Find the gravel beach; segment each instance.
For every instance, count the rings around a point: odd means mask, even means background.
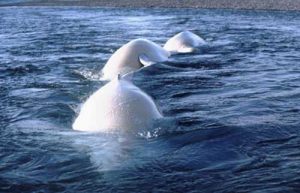
[[[156,7],[169,8],[209,8],[242,9],[246,9],[269,10],[300,10],[300,0],[236,0],[153,0],[149,1],[135,0],[26,0],[20,1],[13,1],[1,2],[0,6],[89,6],[112,7],[119,7],[142,8]]]

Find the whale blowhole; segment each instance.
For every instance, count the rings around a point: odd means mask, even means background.
[[[153,99],[127,79],[117,75],[117,77],[102,87],[88,98],[86,102],[82,106],[80,112],[73,125],[73,130],[99,132],[108,132],[120,130],[137,130],[141,128],[149,128],[155,120],[163,117]]]
[[[109,59],[105,65],[102,70],[102,80],[111,80],[119,74],[124,75],[128,73],[133,72],[143,67],[159,62],[163,62],[167,60],[170,55],[170,53],[157,44],[149,40],[145,39],[136,39],[129,42],[118,49]]]
[[[172,37],[165,43],[164,48],[172,54],[181,53],[189,53],[193,52],[199,47],[206,44],[205,40],[203,39],[199,36],[189,31],[184,31],[182,32],[181,32]]]

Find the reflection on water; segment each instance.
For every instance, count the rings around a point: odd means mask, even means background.
[[[300,18],[298,12],[283,12],[212,10],[131,9],[85,8],[30,8],[0,8],[0,15],[0,118],[1,139],[0,190],[6,192],[31,192],[36,191],[67,192],[190,192],[195,189],[204,192],[252,192],[256,191],[277,192],[296,192],[299,188],[300,156],[299,152],[300,72],[299,62]],[[106,83],[99,80],[99,72],[112,53],[123,44],[135,38],[147,38],[162,45],[170,36],[187,29],[200,35],[208,42],[208,46],[193,54],[184,54],[172,56],[169,61],[155,65],[140,71],[134,76],[134,83],[151,95],[158,103],[166,118],[157,124],[152,131],[143,129],[136,133],[104,133],[92,134],[73,131],[71,126],[82,103],[96,90]]]

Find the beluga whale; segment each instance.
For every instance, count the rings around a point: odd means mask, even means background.
[[[131,130],[143,129],[151,127],[154,121],[163,117],[152,98],[132,83],[127,76],[121,78],[121,75],[117,75],[117,77],[102,87],[88,98],[86,102],[82,106],[80,112],[73,125],[73,129],[81,131],[102,132],[126,131]]]
[[[165,49],[173,54],[180,53],[190,53],[194,51],[195,51],[195,49],[201,46],[206,44],[205,40],[202,39],[202,38],[195,34],[189,31],[184,31],[177,34],[171,38],[165,43],[164,48]]]
[[[170,53],[157,44],[151,41],[144,39],[136,39],[129,42],[118,49],[109,59],[105,65],[102,70],[102,79],[107,80],[111,80],[117,76],[118,74],[123,75],[127,74],[127,73],[135,71],[141,68],[158,62],[162,62],[168,60]]]

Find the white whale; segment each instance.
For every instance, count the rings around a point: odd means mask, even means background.
[[[131,41],[124,45],[115,52],[110,58],[107,62],[102,70],[103,75],[102,79],[106,80],[110,80],[114,78],[119,74],[124,75],[127,73],[135,71],[140,68],[157,62],[162,62],[167,60],[170,55],[171,54],[160,46],[153,42],[145,39],[136,39]]]
[[[154,120],[162,117],[155,103],[150,96],[134,85],[132,82],[118,76],[97,91],[89,97],[82,107],[79,115],[73,124],[73,129],[81,131],[106,132],[120,130],[135,130],[141,128],[146,128],[151,126]]]
[[[195,34],[189,31],[185,31],[180,33],[179,33],[174,36],[168,40],[164,46],[164,50],[165,49],[173,54],[180,53],[189,53],[194,51],[195,49],[196,48],[202,45],[206,44],[206,43],[202,38]]]

